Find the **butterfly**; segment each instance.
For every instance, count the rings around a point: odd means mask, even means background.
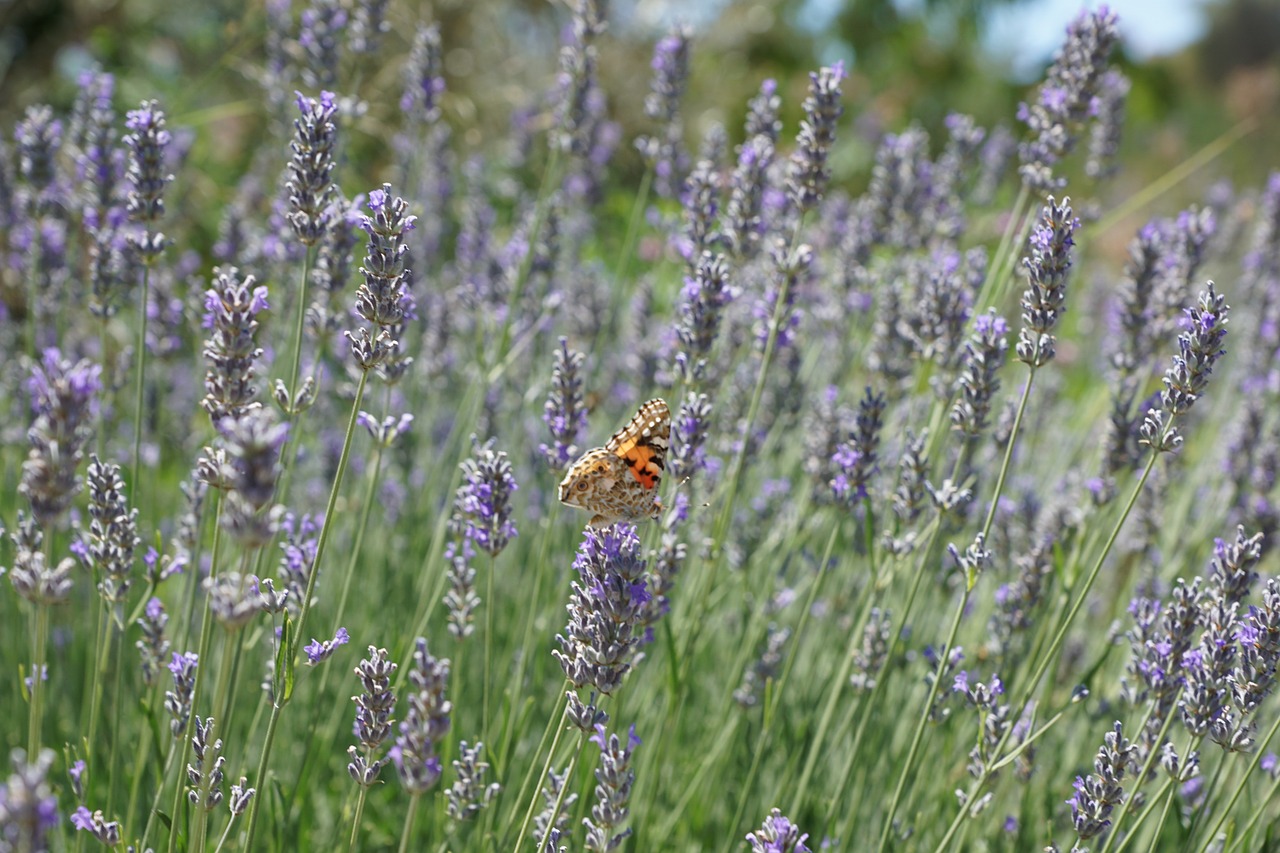
[[[587,525],[598,528],[621,521],[633,522],[658,517],[664,509],[656,494],[665,465],[665,457],[669,447],[670,415],[667,403],[658,397],[643,404],[627,424],[612,436],[605,446],[588,450],[569,469],[559,487],[559,500],[567,505],[587,510],[594,514]]]

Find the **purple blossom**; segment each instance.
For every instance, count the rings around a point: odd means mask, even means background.
[[[345,627],[339,627],[331,640],[321,641],[314,639],[302,649],[307,657],[307,665],[316,666],[331,657],[340,647],[350,642],[350,635]]]
[[[752,853],[810,853],[810,849],[805,843],[810,836],[806,833],[801,833],[800,829],[787,818],[778,808],[773,808],[758,831],[747,834],[746,839],[751,846]]]
[[[496,557],[518,533],[512,516],[511,495],[518,490],[506,452],[494,450],[494,438],[482,443],[473,436],[473,455],[462,463],[463,481],[456,492],[451,525],[455,532],[464,536],[482,550]]]

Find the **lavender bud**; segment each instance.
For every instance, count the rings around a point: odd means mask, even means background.
[[[443,75],[443,53],[439,24],[418,25],[405,69],[405,90],[400,102],[401,109],[412,118],[421,123],[428,124],[436,122],[440,114],[439,100],[445,89],[445,81]]]
[[[400,343],[391,337],[387,329],[405,321],[405,288],[407,276],[404,260],[408,248],[404,234],[415,226],[416,217],[407,214],[408,204],[401,198],[391,196],[391,185],[383,184],[382,189],[370,191],[368,206],[373,215],[364,215],[360,224],[369,237],[365,262],[360,269],[364,279],[357,292],[356,310],[363,318],[381,329],[374,338],[364,327],[355,333],[345,332],[351,341],[353,354],[362,368],[366,370],[381,363]]]
[[[594,125],[590,102],[597,88],[597,47],[595,43],[606,27],[596,0],[578,0],[573,5],[572,25],[568,42],[560,48],[557,83],[554,144],[579,159],[590,154]]]
[[[719,213],[719,186],[720,178],[715,162],[703,159],[697,162],[685,182],[681,199],[684,225],[683,233],[679,239],[678,251],[695,269],[702,256],[712,250],[723,240],[716,228],[716,219]]]
[[[681,175],[685,168],[679,103],[685,89],[689,74],[689,43],[693,35],[688,28],[677,26],[656,43],[651,64],[654,74],[651,84],[651,91],[645,98],[645,112],[647,117],[661,125],[658,136],[638,138],[636,144],[655,176],[655,190],[660,197],[669,198],[675,195],[675,188],[682,185]]]
[[[951,411],[952,426],[971,440],[987,428],[993,398],[1000,388],[999,371],[1004,364],[1007,347],[1006,337],[1007,323],[992,309],[987,313],[975,317],[973,334],[965,344],[964,365],[958,384],[959,395]]]
[[[332,177],[337,136],[335,118],[337,111],[334,93],[322,90],[319,101],[296,92],[296,104],[301,115],[294,123],[294,136],[290,144],[291,156],[286,168],[289,176],[285,186],[290,206],[287,218],[299,240],[309,248],[325,238],[334,212],[332,205],[337,193]]]
[[[1019,359],[1033,368],[1042,367],[1055,357],[1055,339],[1052,332],[1064,310],[1067,275],[1071,266],[1071,249],[1074,245],[1073,234],[1080,222],[1073,215],[1068,198],[1059,204],[1050,195],[1042,213],[1041,224],[1033,232],[1029,240],[1030,254],[1022,260],[1028,275],[1028,285],[1021,302],[1023,326],[1015,349]]]
[[[112,847],[118,846],[121,842],[120,825],[119,821],[107,821],[102,810],[91,812],[84,806],[79,806],[70,817],[70,821],[75,830],[88,832],[98,841],[105,846]]]
[[[451,725],[452,704],[445,696],[450,672],[450,660],[435,658],[429,653],[426,640],[418,637],[408,678],[409,690],[404,697],[407,710],[394,746],[389,753],[404,787],[414,796],[424,793],[436,784],[442,773],[441,761],[436,754],[436,746],[449,732]]]
[[[449,566],[448,573],[450,588],[444,596],[444,602],[449,611],[448,622],[448,629],[451,635],[460,640],[470,636],[473,631],[472,615],[481,602],[474,590],[476,572],[470,565],[476,554],[469,537],[463,536],[461,543],[451,542],[447,545],[444,557]]]
[[[796,151],[792,155],[787,181],[788,196],[796,209],[802,213],[815,209],[823,197],[830,178],[827,162],[834,141],[836,124],[843,113],[840,84],[846,75],[842,61],[810,74],[809,94],[802,105],[805,113],[797,139]]]
[[[127,112],[126,127],[130,132],[122,140],[129,150],[129,161],[126,175],[132,187],[128,194],[126,208],[129,220],[143,226],[143,234],[129,237],[146,263],[151,264],[162,250],[167,242],[163,235],[153,230],[164,213],[163,193],[167,184],[173,180],[173,176],[165,173],[164,161],[166,149],[171,141],[171,135],[166,128],[165,115],[156,100],[143,101],[139,109]]]
[[[390,31],[390,25],[386,18],[386,7],[389,0],[360,0],[356,4],[354,17],[350,34],[350,46],[353,54],[373,54],[379,51],[383,35]]]
[[[1115,807],[1125,801],[1122,783],[1135,747],[1122,735],[1121,723],[1117,721],[1112,732],[1107,734],[1094,762],[1095,773],[1087,777],[1077,777],[1074,784],[1075,794],[1066,802],[1071,807],[1073,824],[1079,840],[1086,840],[1099,834],[1111,825],[1110,815]]]
[[[455,820],[469,820],[490,804],[503,787],[497,782],[485,785],[483,779],[490,765],[482,760],[483,744],[479,742],[470,747],[465,739],[459,743],[459,758],[451,762],[456,774],[456,780],[446,793],[448,801],[446,808],[448,816]]]
[[[805,843],[810,836],[806,833],[801,833],[800,829],[776,808],[772,808],[768,817],[763,822],[760,830],[746,835],[747,842],[751,845],[752,853],[810,853],[810,849]]]
[[[58,349],[45,349],[40,366],[35,366],[27,383],[35,418],[27,434],[31,447],[23,464],[19,493],[30,500],[33,514],[42,527],[50,527],[67,509],[81,485],[76,473],[83,456],[84,448],[93,434],[93,424],[97,403],[95,396],[101,389],[101,368],[84,359],[73,364],[62,358]]]
[[[330,658],[342,646],[350,642],[350,635],[345,627],[338,627],[333,638],[322,642],[313,638],[311,642],[304,646],[303,650],[307,658],[307,666],[315,666]]]
[[[580,372],[585,357],[583,353],[567,348],[567,338],[561,336],[555,353],[551,389],[544,407],[543,420],[551,433],[553,445],[541,444],[539,450],[549,466],[555,471],[564,471],[580,454],[578,443],[587,426],[587,414],[584,402],[583,383]]]
[[[547,778],[540,789],[544,802],[544,808],[535,816],[533,837],[540,851],[555,852],[554,844],[567,830],[568,819],[579,796],[575,793],[560,794],[567,780],[567,770],[557,774],[554,768],[549,768]],[[555,819],[555,827],[548,827],[558,802],[560,806],[560,810]]]
[[[232,785],[230,789],[230,796],[228,802],[229,808],[232,816],[239,816],[246,811],[253,797],[256,793],[256,789],[248,786],[246,777],[241,776],[238,783]]]
[[[687,277],[681,294],[680,315],[676,330],[681,346],[676,362],[677,370],[687,383],[697,385],[707,378],[707,366],[711,350],[718,335],[725,308],[737,294],[728,282],[728,268],[723,256],[703,252],[697,260],[693,277]]]
[[[366,428],[375,443],[384,448],[391,448],[400,437],[408,432],[414,420],[414,416],[410,414],[403,414],[398,418],[388,415],[380,422],[366,412],[362,411],[357,414],[357,424]]]
[[[872,608],[864,628],[861,646],[853,655],[853,673],[850,677],[850,683],[856,690],[867,691],[874,689],[879,674],[887,660],[892,633],[892,612],[887,610],[883,611],[878,608]]]
[[[633,650],[640,641],[638,619],[649,596],[644,579],[645,561],[639,556],[639,543],[634,524],[617,524],[598,530],[587,528],[573,565],[579,576],[573,583],[568,607],[569,620],[564,633],[555,638],[561,649],[552,652],[575,689],[587,687],[608,695],[619,686],[630,666]]]
[[[210,366],[205,375],[205,395],[202,405],[216,425],[223,418],[240,419],[246,412],[260,407],[261,403],[255,400],[257,388],[253,383],[256,361],[262,357],[262,349],[256,345],[255,336],[260,324],[256,315],[269,308],[266,286],[256,286],[252,274],[241,278],[236,267],[215,267],[213,287],[205,292],[203,327],[210,331],[202,352]]]
[[[19,509],[18,516],[18,529],[10,536],[15,546],[14,565],[8,573],[15,592],[36,604],[59,604],[65,602],[69,596],[72,584],[71,573],[76,563],[70,558],[65,558],[54,567],[49,566],[42,546],[43,534],[36,520],[28,517]]]
[[[302,52],[302,78],[308,87],[332,90],[336,87],[342,48],[341,37],[345,32],[348,21],[348,14],[340,0],[312,0],[311,5],[303,10],[300,21],[300,30],[297,42]]]
[[[174,689],[165,693],[164,707],[171,717],[170,728],[173,737],[177,738],[182,736],[186,729],[189,718],[198,662],[198,655],[192,652],[180,653],[174,652],[168,668],[172,675],[174,683]]]
[[[684,396],[679,411],[671,426],[671,453],[668,463],[672,478],[679,483],[690,477],[704,465],[703,446],[708,435],[712,405],[708,395],[699,393]]]
[[[1125,115],[1125,103],[1131,87],[1129,79],[1122,73],[1114,69],[1106,72],[1101,78],[1094,108],[1095,119],[1090,131],[1088,154],[1085,169],[1087,175],[1096,180],[1104,180],[1114,175],[1118,168],[1116,161],[1121,141]]]
[[[30,764],[26,752],[18,747],[9,752],[13,772],[0,787],[0,826],[5,828],[5,842],[13,845],[14,850],[44,851],[50,849],[48,837],[59,825],[57,801],[47,777],[55,757],[54,750],[43,749]]]
[[[86,562],[100,579],[98,588],[105,601],[115,606],[124,601],[132,582],[130,575],[133,569],[135,548],[141,541],[137,534],[137,509],[130,510],[124,494],[124,485],[119,466],[109,463],[104,464],[93,453],[86,480],[90,494],[89,512],[91,519],[86,555]]]
[[[1183,332],[1178,335],[1179,355],[1173,356],[1173,364],[1164,374],[1161,401],[1165,411],[1174,416],[1185,414],[1203,393],[1216,362],[1226,352],[1221,343],[1226,338],[1229,307],[1210,281],[1207,285],[1207,290],[1201,293],[1197,306],[1185,309],[1186,320]]]
[[[482,444],[472,436],[473,454],[461,464],[463,483],[459,487],[455,496],[451,526],[455,532],[464,536],[495,558],[518,533],[512,515],[511,496],[518,489],[506,451],[495,451],[493,438]]]
[[[1083,12],[1067,27],[1067,38],[1047,72],[1034,104],[1019,104],[1018,119],[1027,125],[1032,137],[1018,147],[1022,164],[1020,171],[1025,185],[1034,190],[1055,189],[1063,183],[1054,176],[1054,167],[1075,145],[1080,127],[1094,112],[1096,100],[1111,50],[1118,38],[1117,17],[1110,9],[1102,7],[1092,12]]]
[[[782,126],[777,114],[781,105],[781,99],[777,94],[777,82],[772,79],[765,79],[761,84],[759,91],[748,103],[747,114],[744,125],[744,139],[751,140],[757,136],[763,136],[771,143],[771,147],[777,143]]]
[[[775,150],[773,141],[766,134],[758,134],[750,137],[739,147],[737,164],[730,179],[730,196],[724,213],[723,234],[734,257],[740,261],[754,257],[765,229],[762,213],[769,169],[774,160]]]
[[[170,649],[170,643],[164,634],[169,618],[160,599],[152,596],[144,607],[143,615],[136,622],[142,631],[142,638],[135,643],[140,655],[143,680],[148,687],[154,686],[162,664]]]
[[[742,707],[749,708],[759,704],[766,685],[771,681],[776,681],[784,659],[783,650],[791,635],[791,629],[770,624],[767,629],[767,633],[764,650],[744,673],[741,684],[733,693],[734,700]]]
[[[222,784],[224,779],[223,768],[227,759],[222,755],[223,743],[222,739],[213,739],[215,720],[211,717],[202,719],[197,715],[191,742],[195,762],[186,766],[188,785],[187,797],[189,802],[207,812],[212,812],[223,800]]]
[[[878,470],[880,435],[883,424],[883,414],[886,403],[884,395],[874,394],[868,386],[859,405],[854,429],[847,439],[838,445],[832,457],[834,473],[830,486],[838,503],[850,509],[867,497],[870,479]]]
[[[393,721],[391,717],[395,706],[395,697],[390,688],[391,678],[399,666],[389,661],[387,651],[371,645],[368,649],[368,658],[362,660],[354,671],[364,687],[363,693],[352,698],[357,707],[353,732],[365,751],[362,757],[355,746],[347,748],[351,761],[346,768],[356,784],[367,787],[373,784],[387,762],[387,758],[368,761],[390,735]]]
[[[626,822],[629,814],[628,803],[636,775],[631,766],[633,752],[641,742],[635,732],[635,726],[631,725],[625,745],[616,733],[608,734],[604,726],[599,725],[591,739],[601,750],[600,765],[596,773],[595,800],[590,817],[583,820],[587,832],[583,849],[597,851],[611,851],[619,848],[631,833],[630,829],[619,831],[619,827]]]

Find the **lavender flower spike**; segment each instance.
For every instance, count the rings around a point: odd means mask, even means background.
[[[1053,360],[1056,352],[1053,331],[1064,310],[1066,281],[1072,262],[1073,233],[1079,226],[1079,220],[1073,216],[1069,198],[1064,198],[1060,205],[1049,195],[1039,225],[1029,238],[1030,254],[1022,260],[1028,276],[1028,286],[1021,301],[1023,325],[1015,349],[1019,360],[1037,369]]]
[[[357,707],[353,732],[364,750],[363,756],[355,746],[347,748],[351,760],[347,768],[350,775],[361,786],[368,787],[375,782],[387,759],[370,760],[390,734],[396,698],[391,690],[391,678],[399,667],[389,660],[387,651],[371,645],[368,649],[368,657],[362,661],[354,671],[361,681],[364,691],[353,699]]]
[[[399,728],[399,734],[389,754],[404,787],[413,795],[420,795],[435,785],[442,773],[442,764],[436,753],[436,745],[450,732],[452,704],[445,696],[450,672],[450,660],[435,658],[429,653],[426,640],[418,637],[408,678],[410,691],[405,694],[406,716]]]
[[[319,101],[296,92],[296,103],[301,115],[294,122],[294,137],[290,144],[291,158],[287,164],[288,178],[286,184],[290,208],[287,218],[298,239],[307,246],[313,246],[325,237],[334,213],[332,203],[338,191],[332,180],[334,154],[337,138],[335,118],[338,112],[334,93],[322,90]]]
[[[458,777],[447,793],[448,802],[446,808],[448,816],[455,820],[469,820],[490,804],[503,787],[497,782],[485,785],[483,779],[490,765],[481,759],[483,743],[478,742],[471,746],[464,740],[459,743],[459,758],[451,762]]]
[[[751,846],[752,853],[811,853],[810,849],[805,843],[809,837],[807,833],[801,833],[798,827],[785,817],[779,809],[773,808],[758,831],[747,834],[746,839]]]
[[[617,849],[631,833],[631,828],[619,831],[619,827],[627,820],[629,813],[627,804],[634,784],[635,774],[631,768],[633,751],[641,742],[632,724],[625,742],[615,733],[608,735],[603,725],[596,725],[596,734],[590,738],[601,750],[600,766],[596,773],[597,784],[594,792],[596,801],[591,810],[591,818],[585,818],[586,835],[584,849],[603,852]]]
[[[62,358],[59,350],[50,348],[44,352],[40,365],[35,367],[27,383],[35,419],[27,435],[32,446],[23,465],[19,492],[31,502],[32,511],[42,528],[51,525],[67,510],[80,487],[77,472],[86,444],[93,434],[92,424],[96,410],[96,393],[101,390],[100,367],[84,359],[74,364]]]
[[[1115,807],[1126,801],[1121,783],[1130,762],[1130,755],[1136,747],[1123,737],[1121,723],[1117,721],[1114,725],[1114,730],[1104,737],[1104,744],[1099,750],[1094,762],[1095,773],[1087,777],[1077,777],[1074,784],[1075,794],[1066,802],[1071,808],[1073,825],[1079,840],[1087,840],[1101,833],[1111,824],[1110,816]]]
[[[587,426],[587,414],[584,400],[583,381],[580,374],[585,355],[568,347],[566,338],[562,336],[555,352],[551,389],[544,407],[543,420],[551,433],[553,445],[541,444],[539,450],[549,466],[556,471],[564,471],[581,452],[577,443]]]
[[[494,451],[494,438],[482,444],[473,435],[473,455],[462,463],[463,481],[456,493],[451,525],[457,533],[462,533],[479,548],[496,557],[518,533],[512,517],[511,496],[518,489],[512,473],[512,467],[504,451]]]
[[[408,206],[404,199],[392,196],[390,184],[383,184],[382,188],[370,192],[368,204],[371,214],[363,216],[361,226],[369,238],[365,261],[360,270],[365,279],[357,291],[356,312],[377,329],[373,334],[366,328],[344,332],[350,341],[353,355],[361,369],[367,371],[381,364],[400,345],[387,330],[405,321],[407,274],[404,257],[408,250],[405,233],[413,228],[417,218],[407,213]]]
[[[267,287],[257,284],[252,274],[241,277],[236,267],[215,267],[213,286],[205,292],[203,326],[210,331],[202,352],[209,365],[204,380],[206,392],[201,404],[215,423],[226,417],[238,419],[248,411],[262,406],[256,399],[257,389],[253,382],[255,375],[255,364],[262,356],[262,349],[256,345],[255,337],[259,327],[258,314],[269,308]]]
[[[54,750],[45,749],[29,764],[26,751],[15,749],[9,754],[13,772],[0,786],[0,827],[5,832],[0,838],[15,850],[43,851],[49,849],[48,836],[59,824],[57,801],[47,777],[55,757]]]
[[[788,196],[795,208],[802,213],[816,208],[824,195],[831,176],[826,164],[834,142],[836,125],[844,110],[840,103],[841,91],[840,84],[846,75],[842,61],[810,74],[809,94],[802,105],[805,113],[797,139],[797,146],[791,160],[787,181]]]
[[[164,172],[164,152],[171,141],[171,135],[166,128],[165,115],[156,100],[142,101],[141,107],[127,114],[126,127],[130,132],[122,138],[129,151],[129,159],[126,176],[132,187],[128,194],[126,206],[129,220],[142,226],[142,233],[129,237],[147,263],[153,262],[165,246],[166,239],[154,228],[164,213],[163,189],[173,180],[173,176]]]

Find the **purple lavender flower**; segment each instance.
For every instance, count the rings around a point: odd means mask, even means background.
[[[993,310],[975,317],[973,334],[965,344],[964,365],[958,384],[960,393],[951,411],[952,427],[971,440],[987,428],[993,398],[1000,388],[998,373],[1004,363],[1007,347],[1006,335],[1007,325],[1004,319]]]
[[[169,653],[170,645],[165,633],[169,618],[162,601],[158,597],[152,596],[145,605],[143,615],[135,621],[141,629],[143,637],[134,643],[139,652],[144,683],[150,688],[154,685],[164,660]]]
[[[373,214],[363,216],[361,226],[369,236],[368,249],[364,264],[360,269],[364,279],[357,292],[356,311],[379,330],[373,335],[363,327],[354,332],[343,332],[351,342],[352,353],[361,369],[366,371],[382,363],[399,345],[387,329],[404,322],[406,303],[404,297],[407,271],[403,260],[408,249],[404,234],[415,226],[416,217],[407,214],[408,204],[401,198],[391,196],[391,185],[383,184],[382,189],[370,191],[368,205]]]
[[[712,406],[709,396],[700,392],[684,396],[679,411],[671,426],[672,443],[668,464],[673,479],[680,483],[697,472],[705,463],[703,449],[709,431]]]
[[[377,53],[381,45],[383,36],[390,31],[390,24],[386,19],[386,8],[389,0],[360,0],[355,5],[355,15],[349,35],[351,52],[358,55]]]
[[[783,125],[778,117],[778,111],[781,105],[781,99],[777,94],[777,81],[769,78],[762,81],[759,91],[748,103],[747,115],[744,124],[744,139],[749,141],[758,136],[764,136],[772,146],[776,145]]]
[[[126,599],[132,581],[131,575],[135,560],[135,550],[140,541],[137,525],[137,509],[130,509],[124,494],[124,484],[118,465],[103,463],[93,453],[86,480],[90,496],[89,512],[91,517],[86,554],[87,565],[99,579],[98,589],[104,600],[115,607]]]
[[[47,777],[55,757],[54,750],[42,749],[33,762],[28,763],[27,752],[16,747],[9,753],[13,772],[0,787],[0,840],[11,845],[13,850],[43,851],[49,849],[49,836],[59,825],[57,801]]]
[[[1179,353],[1172,358],[1173,364],[1165,373],[1160,398],[1161,408],[1149,408],[1140,428],[1140,443],[1158,452],[1171,452],[1180,446],[1182,439],[1173,419],[1189,410],[1203,393],[1217,361],[1226,352],[1221,343],[1226,338],[1229,307],[1210,281],[1195,307],[1186,309],[1186,328],[1178,335]]]
[[[560,49],[556,91],[555,130],[552,143],[577,159],[589,155],[595,117],[589,105],[597,86],[597,47],[595,43],[606,27],[596,0],[577,0],[573,5],[572,24],[567,41]]]
[[[1085,169],[1087,175],[1096,180],[1104,180],[1114,175],[1118,168],[1117,160],[1124,124],[1126,100],[1131,87],[1129,79],[1120,71],[1113,69],[1106,72],[1101,78],[1095,104],[1091,107],[1095,119],[1090,131],[1088,154]]]
[[[1117,721],[1112,732],[1107,734],[1094,762],[1095,773],[1087,777],[1077,777],[1074,784],[1075,794],[1066,802],[1071,808],[1073,825],[1079,840],[1083,841],[1098,835],[1111,825],[1110,816],[1115,807],[1123,803],[1125,799],[1122,783],[1135,748],[1122,734],[1121,723]]]
[[[120,825],[119,821],[107,821],[102,810],[91,812],[84,806],[79,806],[70,817],[70,822],[76,830],[88,832],[103,845],[110,847],[116,847],[121,842]]]
[[[887,660],[892,633],[892,611],[873,607],[869,614],[867,623],[864,627],[861,645],[853,656],[853,672],[850,677],[850,684],[858,691],[869,691],[874,689],[880,671]]]
[[[867,215],[873,226],[875,242],[903,248],[920,248],[925,244],[927,235],[921,227],[929,197],[932,165],[928,156],[929,136],[920,127],[910,127],[898,134],[887,134],[877,150],[867,195],[869,199]]]
[[[78,118],[75,125],[79,132],[72,134],[75,148],[77,176],[82,182],[80,194],[84,208],[83,214],[86,231],[99,232],[110,228],[108,220],[112,213],[119,210],[119,181],[123,173],[124,152],[116,147],[116,116],[112,104],[115,84],[114,75],[94,70],[81,73],[75,111]]]
[[[992,201],[1018,145],[1012,133],[1005,125],[999,125],[991,130],[979,154],[979,171],[971,196],[977,204],[986,205]]]
[[[290,144],[291,156],[286,168],[289,176],[285,186],[290,206],[287,218],[295,234],[304,245],[311,247],[325,238],[333,213],[332,204],[337,192],[332,177],[337,136],[335,120],[337,109],[334,93],[322,90],[319,101],[295,92],[300,118],[294,120],[294,135]]]
[[[629,816],[628,803],[636,775],[631,766],[634,751],[641,743],[632,724],[625,742],[615,733],[608,734],[603,724],[595,726],[596,733],[589,739],[601,749],[600,766],[596,772],[595,801],[591,811],[591,818],[585,818],[586,836],[583,849],[603,852],[618,849],[631,833],[631,829],[619,830]]]
[[[490,765],[481,759],[484,743],[478,742],[471,746],[464,740],[459,743],[459,758],[451,762],[456,774],[456,780],[446,793],[447,801],[446,811],[449,817],[457,821],[469,820],[490,804],[500,791],[502,786],[496,782],[485,785],[483,779]]]
[[[129,161],[126,175],[131,185],[126,204],[129,220],[141,226],[143,232],[130,236],[131,241],[146,263],[151,264],[164,248],[167,239],[154,229],[164,213],[164,189],[174,176],[165,172],[165,155],[172,138],[166,127],[165,115],[156,100],[148,100],[127,114],[126,127],[130,132],[122,138],[129,151]]]
[[[321,641],[314,639],[302,649],[307,657],[307,666],[315,666],[330,658],[340,647],[350,642],[350,635],[345,627],[339,627],[331,640]]]
[[[1054,176],[1054,167],[1075,145],[1080,128],[1087,119],[1096,115],[1098,95],[1112,48],[1118,39],[1117,15],[1104,6],[1095,11],[1082,13],[1068,26],[1066,41],[1057,53],[1034,102],[1019,104],[1018,119],[1026,124],[1031,135],[1018,149],[1022,164],[1020,171],[1024,184],[1034,190],[1056,189],[1064,182]]]
[[[551,387],[544,407],[543,420],[551,433],[553,445],[541,444],[538,449],[549,466],[555,471],[563,471],[580,453],[578,442],[587,426],[587,414],[584,402],[583,381],[579,373],[585,358],[583,353],[569,349],[566,338],[562,336],[555,352]]]
[[[573,565],[580,579],[573,582],[568,606],[569,620],[564,633],[555,637],[561,649],[552,651],[575,690],[569,692],[570,718],[585,731],[590,731],[596,722],[596,710],[578,700],[576,690],[586,687],[607,695],[616,690],[629,670],[634,649],[640,641],[639,619],[650,596],[644,580],[645,566],[634,524],[617,524],[598,530],[587,528]]]
[[[196,716],[191,742],[194,762],[187,765],[186,769],[188,802],[210,813],[223,801],[222,787],[226,757],[222,754],[223,742],[220,738],[214,738],[215,722],[213,717],[202,718]]]
[[[445,593],[444,602],[448,610],[448,629],[451,635],[460,640],[470,636],[474,629],[472,622],[473,613],[481,602],[474,589],[476,570],[470,565],[476,554],[471,539],[464,535],[460,543],[451,541],[446,547],[444,557],[448,565],[449,590]]]
[[[787,180],[787,190],[790,201],[799,212],[803,213],[816,208],[823,198],[830,175],[827,163],[834,142],[836,125],[843,112],[840,85],[846,75],[842,61],[810,74],[809,93],[802,105],[805,116],[802,120],[795,151],[792,155]]]
[[[746,839],[751,846],[752,853],[810,853],[810,849],[805,843],[810,836],[806,833],[801,833],[800,829],[776,808],[772,808],[768,817],[763,822],[760,830],[747,834]]]
[[[809,244],[801,244],[791,251],[783,239],[778,239],[769,250],[772,267],[762,299],[758,300],[753,308],[755,343],[758,350],[764,351],[772,338],[775,353],[791,348],[794,344],[802,313],[795,305],[799,289],[807,282],[814,254]]]
[[[636,146],[654,173],[654,189],[661,198],[672,198],[683,183],[682,177],[687,156],[683,150],[681,121],[679,104],[687,83],[689,72],[689,43],[693,34],[688,28],[677,26],[656,43],[651,66],[654,72],[650,93],[645,97],[645,115],[662,126],[657,135],[637,139]]]
[[[384,757],[374,760],[373,756],[390,735],[395,704],[395,696],[391,689],[391,678],[399,667],[388,659],[388,651],[369,645],[367,658],[362,660],[354,671],[363,684],[363,693],[353,698],[357,707],[353,731],[363,750],[363,756],[354,744],[347,749],[351,760],[346,768],[356,784],[367,787],[374,783],[388,759]]]
[[[702,252],[694,266],[694,276],[686,278],[681,297],[677,335],[682,347],[676,358],[676,369],[687,383],[698,385],[708,378],[708,363],[711,350],[718,335],[725,308],[736,296],[736,292],[728,283],[728,268],[723,256]]]
[[[357,424],[364,427],[369,433],[375,444],[385,448],[393,446],[399,438],[408,432],[414,420],[414,415],[406,413],[398,417],[388,415],[380,422],[366,412],[362,411],[357,414]]]
[[[17,173],[24,185],[17,200],[19,208],[29,220],[35,220],[47,215],[59,215],[62,202],[63,188],[59,185],[56,163],[63,139],[63,124],[54,117],[52,109],[46,105],[28,106],[15,130]]]
[[[739,147],[737,164],[730,179],[730,195],[724,212],[723,237],[734,257],[740,262],[755,256],[765,229],[762,217],[763,203],[769,169],[774,160],[775,151],[774,144],[768,135],[762,133],[750,137]]]
[[[569,817],[578,798],[576,793],[561,793],[568,776],[567,770],[558,772],[553,768],[548,768],[547,778],[540,789],[545,804],[543,808],[535,817],[533,837],[540,851],[553,853],[561,848],[555,846],[559,838],[567,832]],[[549,826],[558,803],[560,811],[555,816],[555,826]]]
[[[347,31],[348,15],[340,0],[312,0],[311,4],[303,10],[300,21],[301,25],[297,43],[303,53],[301,70],[302,78],[308,87],[332,90],[336,88],[342,47],[342,36]]]
[[[494,438],[482,443],[473,436],[473,455],[462,463],[463,481],[456,492],[451,525],[456,533],[463,535],[482,550],[496,557],[518,533],[512,516],[511,495],[518,490],[506,452],[494,450]]]
[[[886,403],[885,397],[874,393],[868,386],[859,405],[854,429],[846,440],[838,445],[832,456],[832,468],[835,472],[830,484],[837,503],[851,508],[866,498],[871,477],[878,471],[880,435],[883,425],[883,414]]]
[[[194,690],[196,669],[198,664],[198,655],[192,652],[181,653],[173,652],[171,660],[167,667],[172,675],[174,683],[174,689],[165,693],[164,707],[171,717],[170,727],[173,737],[180,738],[186,730],[191,710],[192,695]]]
[[[433,124],[438,120],[440,113],[439,100],[445,89],[445,81],[443,75],[443,52],[439,25],[434,23],[429,25],[418,24],[404,72],[405,90],[400,102],[400,107],[409,117],[422,124]]]
[[[247,777],[241,776],[238,783],[231,785],[228,804],[232,817],[238,816],[244,813],[256,793],[256,789],[247,785]]]
[[[1068,197],[1059,204],[1050,196],[1043,210],[1040,225],[1034,230],[1029,240],[1030,254],[1022,260],[1028,276],[1028,285],[1021,301],[1023,326],[1015,349],[1019,359],[1033,368],[1038,368],[1053,360],[1056,351],[1053,331],[1064,310],[1067,277],[1071,266],[1071,250],[1074,245],[1073,234],[1080,221],[1073,216]]]
[[[299,518],[287,512],[279,526],[282,533],[280,547],[282,552],[279,562],[280,576],[285,579],[289,595],[289,609],[292,616],[297,619],[304,599],[309,577],[314,567],[321,520],[319,516],[304,515]]]
[[[17,530],[11,535],[15,548],[14,565],[8,573],[15,591],[23,597],[37,604],[58,604],[64,602],[69,596],[72,584],[71,574],[76,562],[70,558],[65,558],[51,567],[42,546],[44,536],[37,521],[19,510]]]
[[[260,325],[256,315],[269,308],[267,287],[256,284],[252,274],[241,278],[236,267],[215,267],[213,286],[205,292],[203,327],[210,331],[202,352],[210,366],[205,375],[206,394],[201,404],[216,424],[224,418],[239,419],[247,412],[260,407],[261,403],[255,399],[258,389],[253,383],[256,362],[262,357],[262,349],[256,345],[256,333]]]
[[[414,796],[424,793],[436,784],[442,774],[442,765],[435,748],[449,732],[451,725],[452,704],[445,696],[450,672],[450,660],[436,658],[429,653],[426,640],[418,637],[408,678],[409,688],[405,695],[406,713],[394,745],[389,753],[404,787]]]
[[[93,422],[97,408],[96,393],[101,390],[100,367],[84,359],[74,364],[62,358],[59,350],[45,349],[40,366],[35,366],[27,383],[35,419],[27,434],[31,447],[24,462],[19,492],[31,502],[32,512],[42,527],[49,527],[66,511],[80,488],[77,472],[86,444],[93,434]]]

